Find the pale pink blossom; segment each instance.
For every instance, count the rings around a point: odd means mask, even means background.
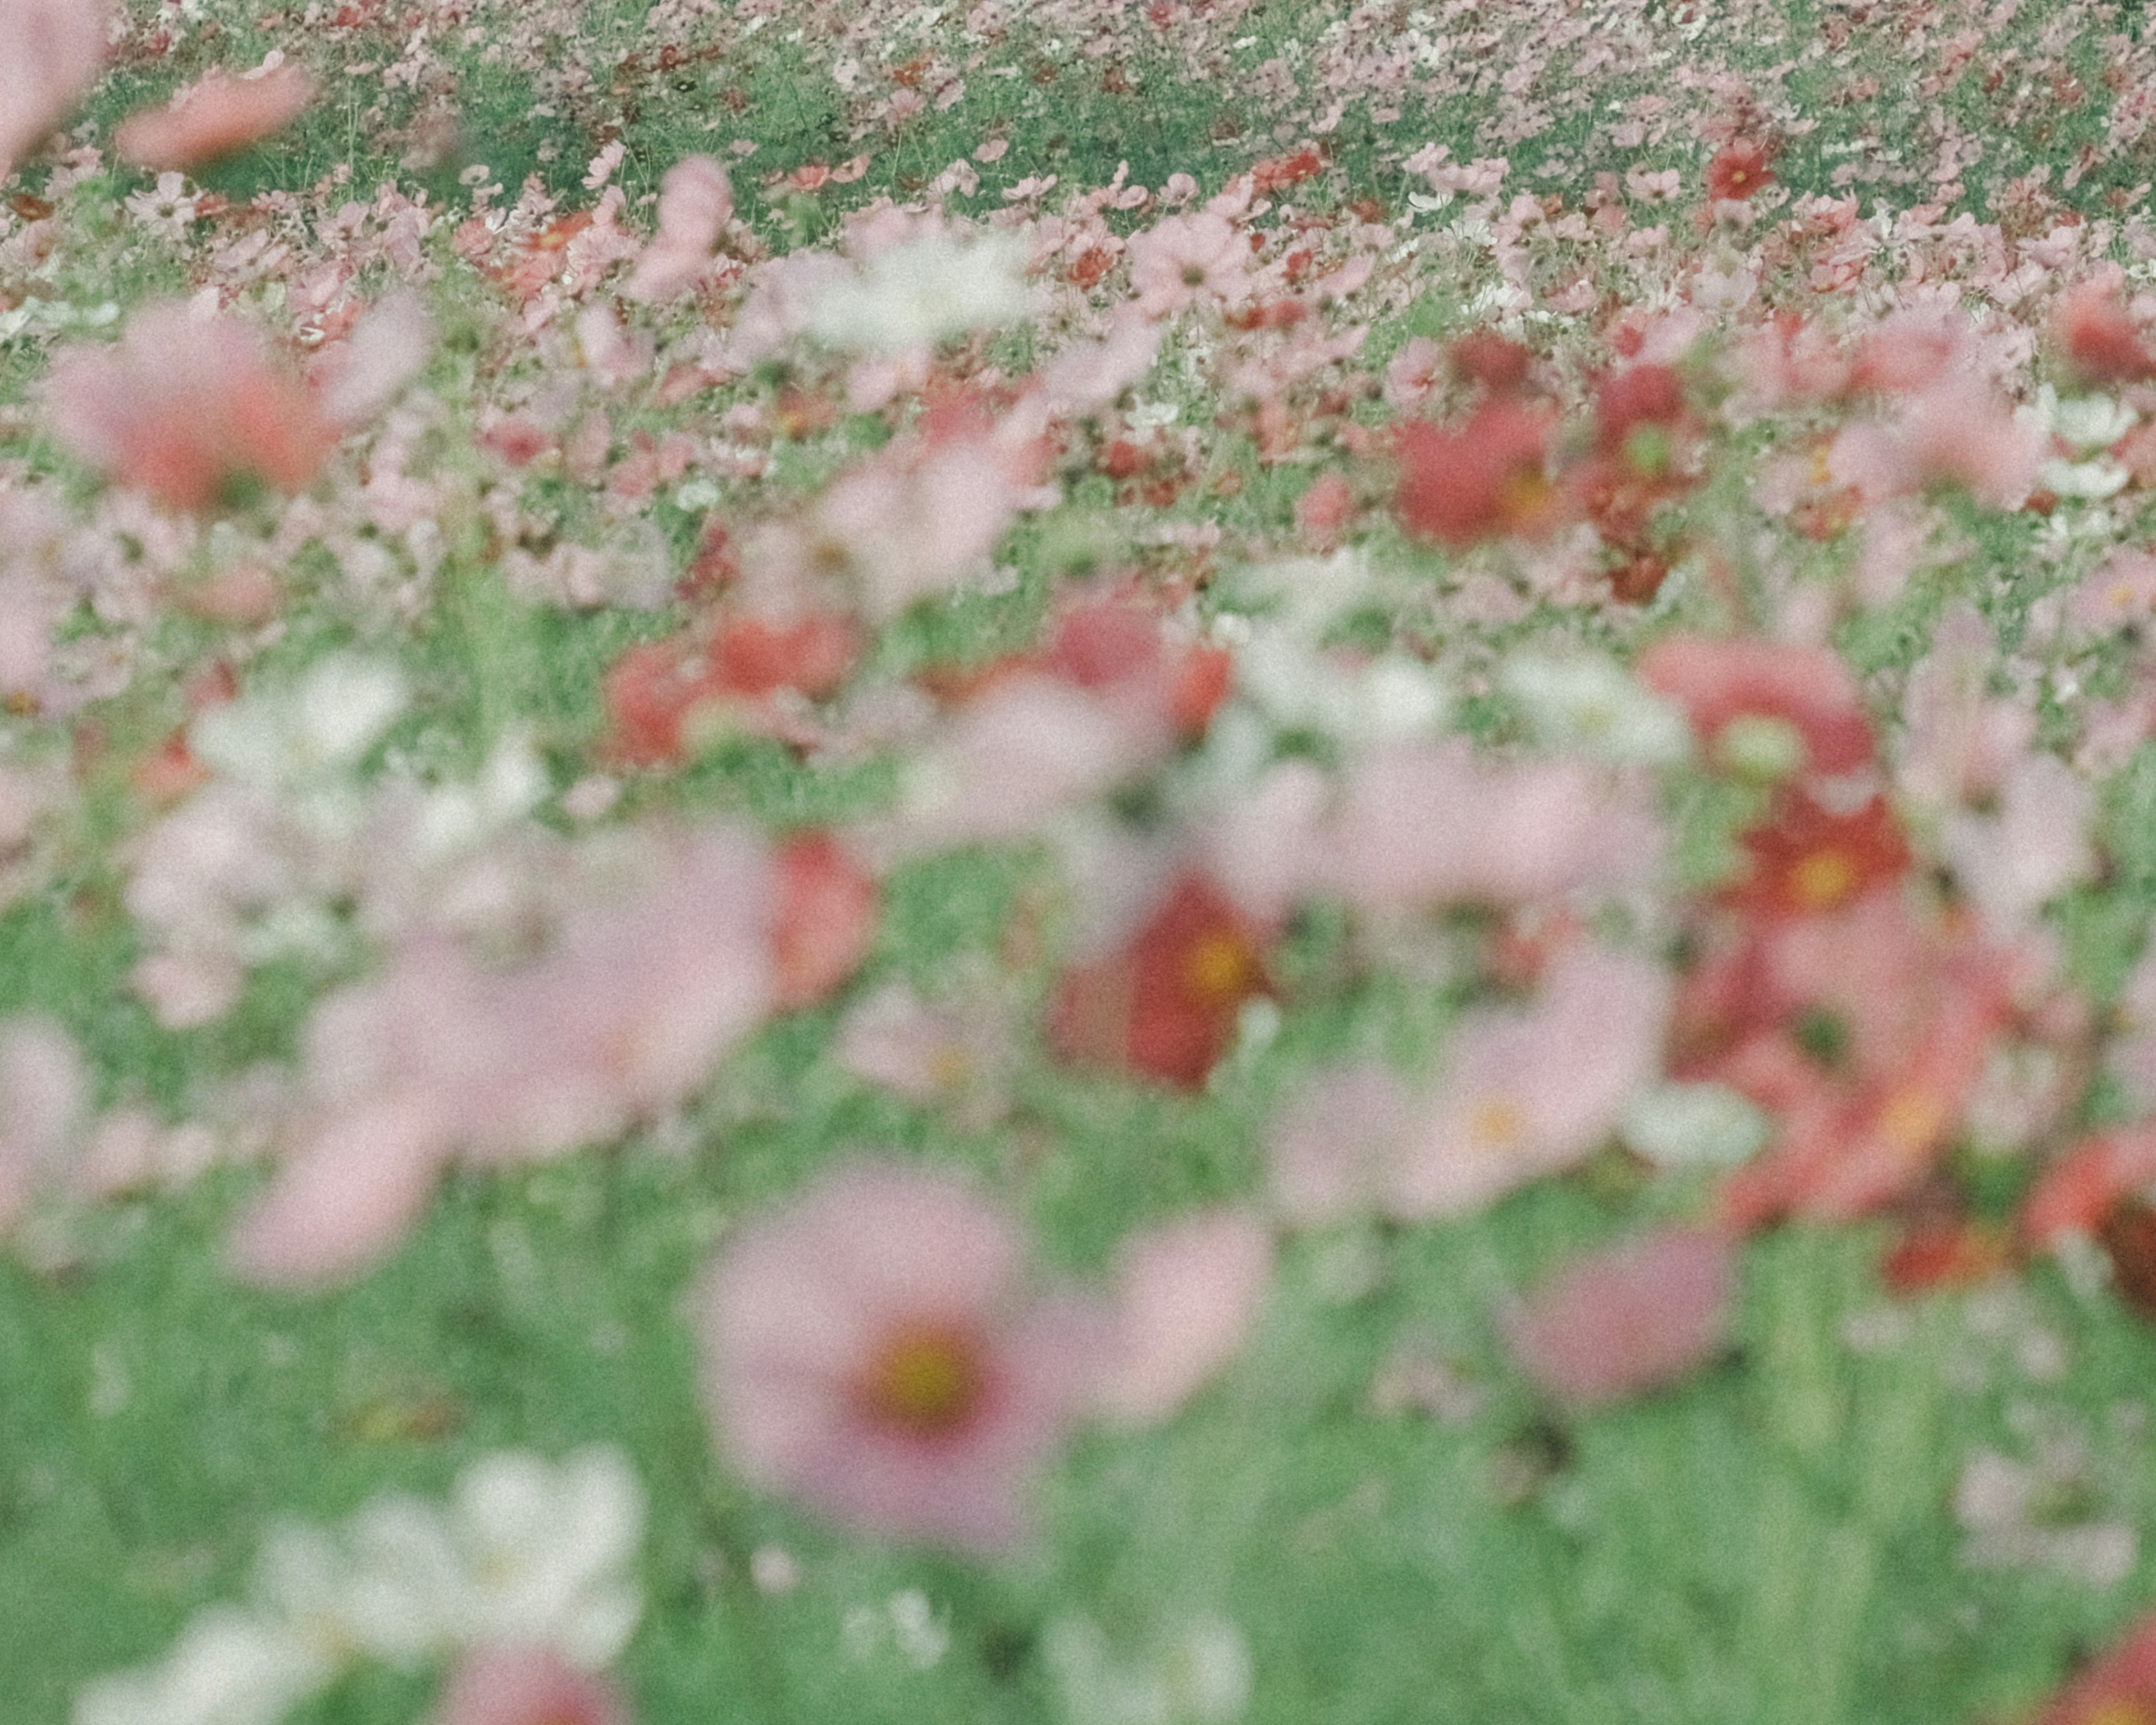
[[[730,181],[723,166],[711,157],[696,154],[674,165],[662,181],[658,211],[658,234],[644,249],[623,291],[626,297],[643,302],[672,299],[711,277],[717,245],[733,213],[734,200]]]
[[[1583,1255],[1502,1314],[1502,1328],[1521,1368],[1544,1390],[1573,1409],[1599,1406],[1674,1383],[1712,1361],[1728,1343],[1736,1286],[1734,1252],[1728,1240],[1718,1235],[1688,1227],[1661,1229]]]
[[[1249,245],[1240,229],[1223,216],[1208,210],[1166,218],[1152,228],[1132,235],[1128,243],[1132,286],[1141,308],[1148,317],[1161,318],[1200,302],[1240,305],[1251,292],[1248,272]]]
[[[301,67],[281,63],[237,77],[216,70],[177,93],[168,105],[137,110],[120,122],[112,137],[116,152],[133,165],[151,169],[187,171],[228,156],[284,130],[309,105],[316,92],[313,78]]]
[[[2089,634],[2098,634],[2128,627],[2146,627],[2156,613],[2156,556],[2131,547],[2120,548],[2073,590],[2067,613],[2076,625]]]
[[[839,1065],[863,1081],[885,1086],[914,1101],[949,1106],[955,1123],[978,1129],[999,1117],[1009,1106],[1010,1079],[1019,1055],[1009,1004],[984,987],[977,987],[949,1002],[931,1002],[906,983],[895,982],[858,1000],[846,1010],[837,1029],[833,1053]]]
[[[549,1649],[480,1647],[465,1654],[451,1672],[431,1725],[630,1725],[631,1713],[612,1684],[571,1665]]]
[[[1861,422],[1845,426],[1835,437],[1826,458],[1830,475],[1874,500],[1912,492],[1940,483],[1958,483],[1988,507],[2018,509],[2029,495],[2046,449],[2036,429],[2016,420],[1974,376],[1953,373],[1906,398],[1897,418],[1891,422]]]
[[[1414,1116],[1414,1100],[1404,1081],[1381,1065],[1361,1064],[1335,1068],[1319,1074],[1276,1118],[1268,1134],[1271,1196],[1280,1215],[1296,1226],[1318,1226],[1345,1221],[1373,1209],[1386,1184],[1389,1169],[1398,1161]]]
[[[727,1245],[704,1282],[698,1302],[710,1409],[724,1450],[751,1483],[791,1497],[856,1530],[989,1552],[1012,1545],[1027,1531],[1030,1490],[1098,1378],[1101,1318],[1091,1308],[1035,1291],[1020,1229],[961,1175],[874,1160],[839,1168],[780,1211],[749,1224]]]
[[[0,1236],[15,1224],[38,1189],[54,1173],[54,1163],[72,1142],[89,1102],[90,1074],[75,1040],[57,1024],[37,1015],[18,1015],[0,1024]]]
[[[1273,1247],[1270,1231],[1260,1219],[1246,1211],[1222,1208],[1134,1235],[1119,1253],[1115,1323],[1098,1396],[1106,1411],[1126,1423],[1150,1424],[1169,1418],[1240,1352],[1258,1315],[1272,1272]]]
[[[649,885],[618,901],[575,906],[548,952],[523,964],[493,970],[439,937],[420,937],[400,950],[383,975],[327,997],[307,1029],[308,1070],[316,1106],[272,1184],[235,1235],[234,1260],[250,1280],[311,1285],[348,1277],[393,1246],[454,1156],[489,1165],[544,1158],[612,1137],[683,1102],[773,1005],[773,874],[768,848],[746,834],[721,829],[678,848]]]
[[[292,372],[273,363],[253,330],[239,318],[218,313],[202,316],[188,305],[160,301],[137,309],[116,347],[71,347],[55,358],[45,386],[49,412],[58,439],[79,458],[173,510],[196,512],[232,500],[247,485],[261,483],[294,490],[314,478],[339,436],[316,394]]]
[[[1450,739],[1434,744],[1393,747],[1373,753],[1351,772],[1316,866],[1317,884],[1371,910],[1418,909],[1463,902],[1517,903],[1578,890],[1612,890],[1653,878],[1662,847],[1658,823],[1644,798],[1584,763],[1563,759],[1496,764],[1478,762],[1465,741]]]
[[[0,179],[4,179],[12,164],[56,127],[95,83],[105,59],[111,10],[102,0],[0,0]]]
[[[1419,1220],[1471,1214],[1521,1184],[1568,1167],[1590,1153],[1610,1134],[1633,1091],[1657,1074],[1671,997],[1669,978],[1657,965],[1604,948],[1587,946],[1565,953],[1552,963],[1539,995],[1526,1012],[1475,1009],[1455,1024],[1432,1113],[1409,1131],[1383,1195],[1386,1209],[1402,1219]]]

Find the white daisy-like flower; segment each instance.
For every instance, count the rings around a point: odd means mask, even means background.
[[[1682,762],[1691,752],[1691,737],[1684,716],[1675,705],[1648,690],[1615,661],[1599,655],[1555,655],[1522,653],[1509,658],[1500,672],[1502,686],[1520,706],[1536,738],[1548,747],[1578,751],[1612,762],[1665,765]]]
[[[1036,299],[1024,279],[1027,248],[1014,236],[997,232],[963,242],[933,235],[903,243],[876,255],[856,276],[834,281],[817,295],[808,311],[806,326],[813,336],[834,347],[855,352],[898,353],[977,329],[998,327],[1033,316]]]
[[[411,696],[406,678],[394,663],[346,654],[332,654],[316,662],[296,687],[280,692],[257,694],[212,708],[198,717],[189,729],[189,747],[198,760],[223,778],[269,789],[301,786],[336,776],[354,766],[372,748],[405,709]]]
[[[95,1680],[80,1692],[73,1725],[274,1725],[336,1676],[337,1663],[287,1623],[234,1608],[220,1606],[198,1615],[164,1658],[153,1665]]]
[[[1620,1123],[1620,1134],[1629,1147],[1662,1168],[1727,1168],[1745,1162],[1765,1145],[1774,1128],[1765,1114],[1735,1089],[1718,1084],[1666,1082],[1642,1089],[1628,1104]]]

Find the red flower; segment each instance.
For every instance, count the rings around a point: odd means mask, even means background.
[[[1395,501],[1395,515],[1409,534],[1457,550],[1503,534],[1538,535],[1556,525],[1563,511],[1562,495],[1546,472],[1546,449],[1553,415],[1507,398],[1487,400],[1460,429],[1448,431],[1424,420],[1411,420],[1398,427],[1395,446],[1403,474]]]
[[[1723,147],[1711,161],[1707,172],[1707,188],[1712,200],[1747,200],[1774,182],[1775,177],[1768,166],[1774,153],[1772,146],[1756,140],[1738,138]]]
[[[2144,1616],[2112,1648],[2061,1691],[2035,1721],[2034,1725],[2148,1725],[2156,1721],[2156,1615]]]
[[[1232,1038],[1241,1006],[1269,988],[1258,932],[1200,874],[1184,873],[1122,948],[1108,957],[1065,973],[1050,1009],[1048,1034],[1058,1055],[1069,1060],[1111,1066],[1193,1090],[1202,1084]]]
[[[696,747],[700,728],[729,716],[747,728],[788,734],[769,699],[788,691],[812,700],[828,695],[843,683],[858,657],[862,642],[858,624],[841,614],[818,613],[782,624],[742,614],[726,618],[707,639],[697,630],[629,649],[617,660],[604,680],[603,699],[612,726],[608,752],[623,766],[645,767],[679,762]]]
[[[1777,798],[1774,819],[1745,833],[1741,842],[1751,865],[1747,874],[1724,891],[1727,901],[1754,915],[1779,916],[1813,916],[1840,909],[1906,871],[1912,857],[1898,823],[1881,797],[1875,796],[1852,814],[1836,815],[1803,793],[1784,793]]]

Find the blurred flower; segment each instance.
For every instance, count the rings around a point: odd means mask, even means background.
[[[1136,1425],[1168,1419],[1239,1352],[1255,1320],[1270,1278],[1273,1255],[1271,1235],[1260,1219],[1248,1212],[1223,1208],[1140,1232],[1127,1238],[1119,1253],[1116,1321],[1100,1394],[1103,1404],[1115,1417]]]
[[[1676,1381],[1711,1360],[1727,1343],[1735,1284],[1732,1247],[1718,1234],[1669,1227],[1583,1255],[1502,1315],[1502,1328],[1522,1369],[1543,1389],[1573,1407],[1594,1407]]]
[[[673,298],[708,278],[712,270],[716,249],[735,208],[731,183],[724,167],[707,156],[689,156],[669,170],[660,186],[657,235],[642,253],[622,292],[632,300],[658,301]]]
[[[1067,1725],[1227,1725],[1241,1717],[1250,1701],[1254,1678],[1248,1643],[1237,1627],[1222,1617],[1206,1615],[1159,1626],[1142,1655],[1119,1661],[1105,1635],[1087,1619],[1060,1618],[1048,1629],[1043,1653],[1055,1677]]]
[[[699,1301],[711,1416],[726,1450],[747,1478],[859,1530],[987,1551],[1009,1546],[1026,1530],[1028,1491],[1095,1382],[1101,1318],[1087,1307],[1033,1293],[1019,1229],[959,1176],[891,1163],[867,1162],[837,1168],[785,1209],[748,1226],[730,1242],[706,1279]]]
[[[111,10],[99,0],[0,0],[0,179],[5,179],[12,165],[64,119],[95,81],[105,59]]]
[[[2137,1725],[2138,1720],[2156,1715],[2156,1615],[2138,1619],[2113,1644],[2068,1683],[2035,1717],[2033,1725]]]
[[[1419,1220],[1469,1214],[1527,1181],[1561,1170],[1589,1154],[1614,1130],[1634,1091],[1656,1075],[1670,998],[1668,978],[1657,965],[1604,947],[1582,945],[1553,960],[1534,1003],[1523,1013],[1480,1008],[1463,1014],[1454,1029],[1434,1109],[1406,1132],[1383,1191],[1383,1209],[1402,1219]]]
[[[149,1666],[95,1680],[85,1686],[76,1699],[73,1725],[277,1725],[292,1709],[334,1678],[336,1665],[282,1625],[231,1607],[216,1607],[198,1615],[162,1660]]]
[[[1457,429],[1447,429],[1418,418],[1406,421],[1397,428],[1396,440],[1401,478],[1394,507],[1401,526],[1412,535],[1458,552],[1491,536],[1538,536],[1555,526],[1564,506],[1563,494],[1547,475],[1547,445],[1554,425],[1554,413],[1502,395],[1486,401]]]
[[[1015,236],[990,231],[963,241],[932,233],[879,251],[856,275],[833,280],[810,302],[806,316],[807,331],[834,347],[856,352],[894,354],[977,329],[998,327],[1030,317],[1037,308],[1024,275],[1028,248]]]
[[[1268,990],[1263,934],[1204,876],[1188,871],[1178,876],[1116,952],[1071,968],[1060,978],[1048,1016],[1050,1044],[1065,1060],[1105,1065],[1189,1089],[1200,1086],[1233,1038],[1244,1004]]]
[[[218,312],[204,316],[175,302],[152,302],[136,310],[115,348],[67,348],[54,362],[44,387],[54,434],[71,454],[176,511],[201,511],[244,500],[254,484],[296,490],[316,476],[339,435],[315,393],[292,372],[271,364],[254,332],[239,318]]]
[[[302,67],[278,63],[236,78],[218,70],[177,92],[167,106],[138,110],[121,121],[112,136],[115,151],[133,165],[148,169],[189,171],[234,153],[283,130],[308,106],[316,92],[313,79]]]
[[[631,1715],[626,1704],[611,1686],[568,1665],[546,1650],[481,1648],[465,1656],[453,1671],[432,1725],[629,1725]]]
[[[1667,766],[1684,759],[1690,751],[1691,737],[1681,709],[1650,691],[1613,660],[1597,655],[1557,656],[1522,651],[1506,660],[1500,675],[1503,686],[1522,707],[1536,737],[1548,747],[1580,751],[1607,762]]]

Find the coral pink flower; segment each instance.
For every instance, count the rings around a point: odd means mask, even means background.
[[[1747,200],[1775,182],[1768,164],[1774,152],[1770,144],[1754,139],[1739,138],[1723,146],[1710,162],[1706,176],[1706,187],[1712,200]]]
[[[105,59],[110,9],[100,0],[0,0],[0,179],[5,178],[13,163],[52,131],[69,113],[96,79]]]
[[[293,490],[313,479],[339,438],[314,391],[291,372],[271,363],[254,331],[239,319],[218,314],[199,317],[186,306],[166,301],[139,308],[115,348],[70,348],[54,361],[45,388],[54,430],[68,449],[116,480],[178,511],[199,511],[232,500],[255,483]]]
[[[1658,966],[1601,947],[1584,947],[1553,962],[1539,997],[1527,1013],[1483,1009],[1464,1014],[1455,1031],[1434,1114],[1409,1132],[1387,1183],[1385,1209],[1399,1219],[1419,1220],[1467,1215],[1532,1179],[1559,1171],[1590,1153],[1610,1133],[1635,1089],[1656,1075],[1670,1000],[1669,980]]]
[[[2104,275],[2083,283],[2061,296],[2054,311],[2051,332],[2076,371],[2087,382],[2099,386],[2156,379],[2156,357],[2152,357],[2137,321],[2118,299],[2119,273],[2114,267]]]
[[[1116,953],[1067,972],[1060,980],[1049,1014],[1049,1037],[1058,1055],[1065,1060],[1104,1065],[1192,1090],[1200,1086],[1232,1040],[1243,1004],[1268,989],[1261,933],[1204,876],[1188,872],[1175,880],[1158,906]]]
[[[1246,267],[1250,251],[1243,234],[1223,215],[1207,210],[1168,218],[1131,237],[1128,245],[1132,284],[1140,307],[1148,317],[1163,318],[1203,300],[1233,305],[1240,304],[1251,292]]]
[[[790,1011],[812,1004],[835,992],[857,969],[874,942],[880,896],[875,878],[829,834],[809,833],[796,836],[781,847],[777,858],[778,903],[772,943],[778,1008]]]
[[[715,251],[735,208],[732,191],[724,167],[711,157],[698,155],[685,158],[670,170],[662,182],[658,208],[658,234],[641,255],[622,292],[631,300],[656,301],[672,298],[704,280],[711,272]]]
[[[833,1171],[785,1209],[748,1225],[724,1249],[699,1295],[706,1390],[721,1445],[747,1478],[855,1529],[986,1552],[1009,1546],[1026,1531],[1028,1492],[1097,1380],[1101,1317],[1089,1307],[1033,1291],[1020,1230],[959,1175],[871,1161]]]
[[[285,128],[307,107],[316,92],[314,80],[303,68],[285,64],[259,74],[234,77],[216,70],[176,94],[168,106],[137,110],[121,121],[114,133],[114,150],[135,166],[157,171],[189,171],[238,151]]]
[[[2017,1221],[2020,1235],[2033,1248],[2046,1248],[2070,1232],[2095,1234],[2116,1204],[2156,1181],[2156,1126],[2145,1122],[2129,1129],[2097,1134],[2079,1141],[2049,1166],[2023,1201]]]
[[[1528,1300],[1502,1314],[1502,1328],[1521,1368],[1543,1389],[1574,1409],[1604,1404],[1676,1382],[1712,1360],[1727,1344],[1736,1284],[1731,1243],[1717,1234],[1686,1228],[1666,1228],[1587,1254],[1541,1286]]]
[[[1640,656],[1637,670],[1645,683],[1683,705],[1697,733],[1709,748],[1727,754],[1730,726],[1738,720],[1771,719],[1787,727],[1800,747],[1790,766],[1826,777],[1843,774],[1869,763],[1874,752],[1871,727],[1854,678],[1837,655],[1826,648],[1794,646],[1750,637],[1720,638],[1675,634],[1665,637]]]
[[[1401,478],[1394,507],[1401,526],[1413,535],[1455,550],[1503,534],[1537,535],[1555,526],[1563,509],[1563,495],[1547,474],[1547,444],[1555,420],[1552,413],[1502,396],[1486,402],[1457,429],[1447,430],[1423,420],[1410,420],[1398,427],[1396,439]]]
[[[1115,1324],[1099,1394],[1105,1409],[1127,1423],[1147,1424],[1168,1419],[1238,1353],[1255,1320],[1271,1275],[1274,1253],[1270,1233],[1257,1216],[1226,1208],[1132,1235],[1119,1255]]]
[[[452,1672],[432,1725],[629,1725],[631,1717],[626,1704],[611,1685],[568,1664],[548,1649],[481,1648],[465,1654]]]
[[[2141,1618],[2109,1649],[2061,1690],[2035,1719],[2032,1725],[2138,1725],[2156,1717],[2156,1615]]]
[[[607,672],[602,692],[612,732],[605,752],[621,766],[646,767],[677,763],[728,725],[788,739],[800,726],[800,704],[829,696],[850,676],[863,646],[862,629],[850,617],[834,611],[810,611],[781,620],[732,610],[709,626],[628,649]]]

